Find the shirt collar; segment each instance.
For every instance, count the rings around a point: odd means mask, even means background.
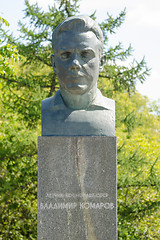
[[[97,89],[97,93],[96,97],[93,101],[87,108],[86,110],[101,110],[105,109],[107,110],[112,109],[112,107],[110,103],[109,99],[103,96],[99,89]],[[61,95],[60,91],[59,89],[53,97],[52,96],[51,106],[52,110],[63,110],[67,108],[65,104]]]

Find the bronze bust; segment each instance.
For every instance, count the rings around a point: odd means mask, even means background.
[[[103,70],[106,59],[105,55],[103,53],[103,35],[99,26],[89,16],[75,16],[66,19],[54,30],[52,38],[53,55],[51,56],[51,60],[53,68],[58,77],[60,88],[55,94],[56,95],[42,101],[42,136],[115,136],[115,105],[114,100],[112,100],[103,96],[97,86],[99,72]]]

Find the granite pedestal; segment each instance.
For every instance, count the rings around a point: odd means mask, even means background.
[[[101,136],[87,137],[60,137],[58,136],[48,137],[39,137],[38,148],[38,222],[38,240],[117,240],[116,221],[116,138],[114,137]]]

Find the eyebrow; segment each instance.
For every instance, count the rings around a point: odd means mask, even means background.
[[[94,49],[93,49],[89,47],[81,47],[79,48],[78,49],[78,50],[83,51],[90,51],[95,52]],[[74,48],[67,48],[63,47],[60,49],[56,51],[58,51],[62,52],[63,51],[67,51],[65,52],[70,51],[74,50]]]
[[[80,48],[81,50],[88,51],[93,51],[94,53],[94,49],[93,49],[89,47],[85,47],[83,48],[84,47]]]

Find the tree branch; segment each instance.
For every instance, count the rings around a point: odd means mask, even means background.
[[[144,187],[157,187],[157,185],[155,184],[141,184],[133,185],[135,184],[131,185],[133,184],[129,185],[119,186],[117,186],[117,189],[130,188],[141,187],[139,188]]]

